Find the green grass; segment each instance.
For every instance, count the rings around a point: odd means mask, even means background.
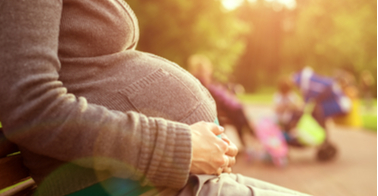
[[[275,89],[273,88],[264,88],[259,90],[255,93],[249,93],[238,95],[238,97],[241,101],[242,102],[246,104],[269,104],[273,103],[273,96],[275,92]]]
[[[377,132],[377,99],[373,99],[369,104],[369,106],[366,106],[367,103],[363,100],[360,101],[361,105],[360,106],[360,111],[363,127],[370,130]]]
[[[377,132],[377,115],[371,114],[361,114],[362,121],[363,125],[364,128]]]
[[[273,95],[267,94],[241,94],[243,95],[238,95],[239,100],[244,103],[247,104],[269,104],[273,103]]]

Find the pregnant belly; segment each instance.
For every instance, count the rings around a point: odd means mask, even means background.
[[[62,65],[62,69],[60,73],[60,77],[69,92],[86,98],[88,102],[104,106],[110,109],[116,110],[124,112],[131,111],[135,111],[153,117],[159,117],[171,120],[184,122],[190,124],[201,120],[213,122],[216,116],[216,110],[214,101],[206,89],[194,77],[177,65],[160,57],[145,53],[134,51],[129,51],[99,59],[94,58],[76,59],[61,59]]]

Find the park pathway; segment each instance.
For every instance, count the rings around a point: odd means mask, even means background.
[[[377,135],[373,132],[356,128],[337,126],[331,123],[330,125],[330,140],[337,146],[339,153],[335,160],[327,162],[318,162],[315,158],[316,149],[312,148],[298,149],[290,148],[289,155],[289,161],[286,167],[280,168],[264,162],[260,160],[249,160],[243,152],[239,153],[236,164],[233,168],[233,172],[242,174],[306,193],[316,196],[377,196]],[[247,110],[251,118],[256,119],[263,116],[272,114],[271,107],[258,105],[248,105]],[[226,126],[226,133],[238,146],[239,142],[232,127]],[[253,147],[257,142],[252,137],[248,137],[247,141]]]

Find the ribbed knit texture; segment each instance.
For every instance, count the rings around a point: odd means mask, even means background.
[[[85,0],[37,0],[35,1],[1,1],[0,6],[0,103],[0,117],[6,136],[21,147],[25,165],[30,168],[32,176],[39,185],[39,194],[51,196],[68,194],[89,186],[112,176],[137,180],[141,183],[178,189],[184,186],[188,178],[191,155],[191,133],[188,125],[202,120],[212,122],[216,117],[214,101],[196,79],[179,66],[160,57],[134,50],[138,41],[139,35],[136,18],[128,6],[120,0],[95,1]]]

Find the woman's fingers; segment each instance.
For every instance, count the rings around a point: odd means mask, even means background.
[[[221,167],[219,168],[218,168],[215,174],[218,175],[219,175],[224,172],[222,171],[225,170]]]
[[[222,134],[221,136],[222,140],[226,142],[226,144],[227,142],[229,146],[228,147],[228,152],[227,150],[226,155],[230,156],[234,156],[234,157],[236,156],[238,152],[238,148],[237,147],[234,143],[230,141],[228,137],[227,138],[226,134]]]
[[[238,149],[234,143],[229,140],[227,136],[223,134],[224,128],[211,123],[200,122],[195,124],[191,125],[192,132],[193,152],[192,156],[191,173],[201,174],[214,174],[218,175],[222,173],[231,173],[231,168],[236,162],[236,156],[238,152]],[[216,135],[221,135],[217,138]]]
[[[231,142],[229,146],[228,147],[228,151],[227,149],[226,155],[234,157],[238,154],[238,149],[235,144]]]
[[[224,167],[223,173],[231,173],[232,171],[231,167],[226,167],[225,169]]]
[[[233,157],[230,156],[228,157],[229,161],[228,159],[228,163],[227,167],[231,167],[236,163],[236,159],[233,155]]]
[[[215,124],[213,123],[199,122],[190,126],[192,135],[192,162],[190,168],[190,172],[196,174],[218,174],[219,170],[224,168],[229,165],[229,158],[225,155],[228,150],[228,145],[222,139],[218,138],[215,134],[219,135],[224,131]]]
[[[231,144],[231,142],[227,136],[223,133],[222,135],[221,133],[221,139],[229,145]]]

